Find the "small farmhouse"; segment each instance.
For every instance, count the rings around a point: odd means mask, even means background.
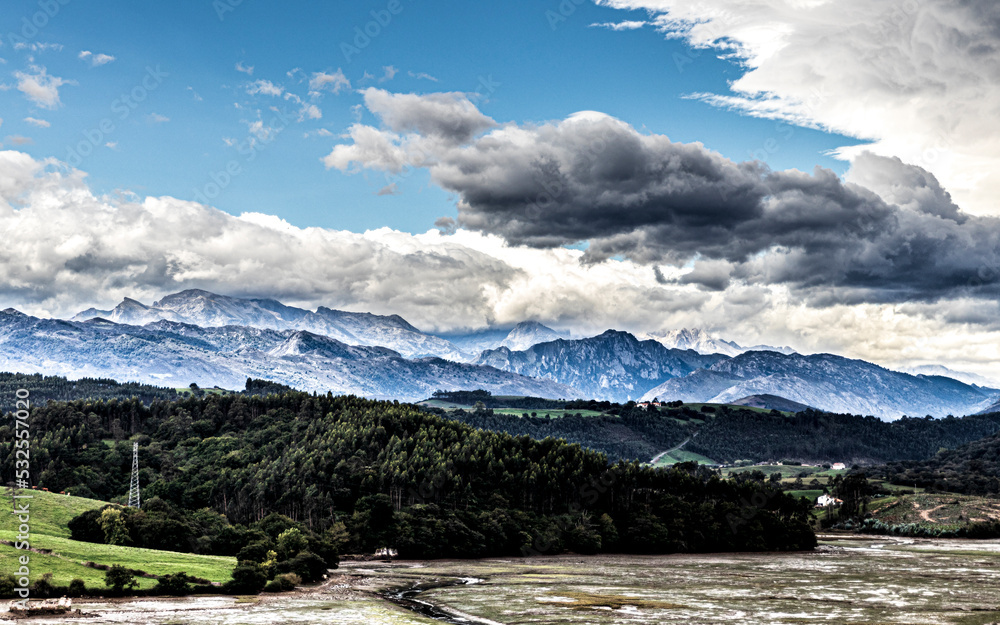
[[[821,494],[818,498],[816,502],[816,508],[836,507],[842,504],[844,502],[842,500],[833,497],[826,494]]]

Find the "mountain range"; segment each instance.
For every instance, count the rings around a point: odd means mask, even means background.
[[[644,399],[729,403],[764,397],[766,405],[809,406],[822,410],[874,415],[884,419],[927,415],[968,414],[986,409],[1000,399],[1000,391],[943,376],[895,372],[864,361],[827,354],[801,355],[788,348],[746,348],[695,329],[639,335],[613,330],[576,340],[534,321],[462,334],[434,335],[420,330],[399,316],[343,311],[319,306],[314,312],[269,299],[235,298],[196,289],[169,295],[149,305],[128,298],[111,310],[88,309],[69,320],[40,319],[9,309],[0,313],[0,367],[15,371],[65,375],[69,377],[100,376],[157,384],[185,386],[192,382],[238,388],[250,377],[268,379],[301,389],[410,400],[424,399],[435,390],[484,389],[496,394],[567,398],[590,398],[620,402]]]
[[[796,353],[790,346],[776,347],[764,345],[758,345],[751,347],[743,347],[732,341],[717,338],[700,329],[680,329],[637,334],[637,338],[654,340],[669,348],[685,350],[693,350],[703,354],[720,354],[728,356],[736,356],[749,351],[773,351],[787,354]]]
[[[647,390],[667,380],[688,375],[695,370],[707,367],[727,357],[720,354],[703,355],[693,350],[668,349],[655,340],[641,341],[629,333],[609,330],[599,336],[576,340],[559,340],[538,344],[521,351],[514,351],[505,347],[484,351],[475,362],[481,364],[531,377],[552,380],[580,389],[586,396],[620,402],[638,399]]]
[[[35,372],[72,377],[107,377],[170,386],[186,386],[193,382],[203,386],[219,385],[228,388],[242,388],[249,377],[271,380],[303,390],[415,401],[427,397],[437,389],[483,388],[495,394],[571,398],[581,395],[577,390],[551,381],[537,380],[496,369],[430,357],[409,360],[387,347],[352,346],[335,339],[302,330],[278,330],[232,325],[209,327],[164,320],[154,321],[141,326],[117,323],[101,318],[79,321],[40,319],[9,309],[0,312],[0,367],[10,371]]]
[[[385,346],[408,358],[437,357],[459,362],[472,361],[482,350],[503,346],[521,350],[539,342],[566,336],[537,322],[526,321],[509,328],[499,328],[468,334],[452,335],[451,340],[420,331],[398,315],[383,316],[365,312],[350,312],[321,307],[313,311],[286,305],[274,299],[249,299],[224,296],[197,289],[191,289],[167,296],[149,306],[128,297],[112,310],[87,309],[73,317],[74,322],[102,318],[117,323],[141,326],[153,322],[166,320],[206,327],[237,326],[276,330],[302,330],[329,337],[350,345]]]
[[[981,410],[996,397],[997,391],[981,388],[941,376],[913,375],[892,371],[871,363],[828,354],[801,355],[762,351],[745,353],[730,359],[721,360],[688,376],[668,380],[647,392],[642,399],[667,398],[693,402],[728,403],[753,395],[774,395],[796,402],[833,412],[873,415],[882,418],[896,418],[904,414],[912,416],[936,416],[972,414]]]

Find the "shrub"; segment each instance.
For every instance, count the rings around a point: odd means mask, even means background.
[[[266,586],[267,579],[264,573],[257,564],[246,562],[240,562],[233,570],[231,574],[232,579],[224,584],[223,588],[227,593],[234,594],[257,594]]]
[[[105,572],[105,582],[107,587],[111,588],[117,592],[121,592],[126,588],[134,589],[139,586],[132,571],[120,565],[114,564]]]
[[[267,582],[262,590],[263,592],[272,593],[276,593],[283,592],[280,583],[275,579]]]
[[[302,579],[296,573],[287,573],[276,576],[274,581],[278,582],[281,591],[290,591],[302,583]]]
[[[87,591],[85,583],[82,579],[76,578],[71,581],[68,588],[68,594],[72,597],[80,597],[86,595]]]
[[[44,573],[41,578],[37,579],[31,587],[31,595],[44,598],[53,596],[55,587],[52,581],[53,573]]]
[[[13,592],[16,586],[15,578],[9,574],[0,575],[0,597],[8,597],[13,596]]]
[[[184,572],[178,572],[178,573],[159,576],[155,590],[159,594],[181,596],[191,594],[191,584],[197,581],[194,577],[188,575]]]

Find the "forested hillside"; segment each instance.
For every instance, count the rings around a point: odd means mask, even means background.
[[[15,409],[15,392],[19,389],[27,389],[34,404],[42,403],[48,400],[103,399],[126,399],[137,397],[146,404],[156,400],[169,400],[179,397],[175,389],[159,387],[135,383],[121,383],[114,380],[88,378],[72,381],[60,376],[45,376],[38,374],[8,373],[0,373],[0,412],[6,413]]]
[[[685,449],[725,464],[743,460],[759,462],[789,459],[807,462],[839,462],[868,464],[929,458],[943,448],[951,449],[996,433],[1000,428],[1000,413],[939,419],[907,418],[886,422],[876,418],[809,410],[793,414],[731,406],[709,406],[696,410],[689,406],[674,405],[651,409],[635,405],[590,401],[558,402],[540,399],[548,409],[554,406],[565,409],[567,416],[555,419],[525,417],[521,414],[504,414],[495,409],[435,410],[439,414],[481,428],[541,439],[550,436],[565,439],[605,453],[612,459],[647,460],[689,438]],[[509,400],[469,394],[465,399],[481,401],[483,405],[506,406]],[[604,412],[602,416],[574,416],[574,411]]]
[[[669,471],[649,469],[632,463],[609,464],[603,455],[552,438],[541,441],[480,430],[396,403],[291,392],[268,396],[214,395],[146,405],[137,400],[52,403],[32,410],[32,463],[37,486],[118,500],[127,492],[132,440],[139,443],[143,494],[188,511],[209,508],[236,524],[249,525],[279,512],[319,535],[342,531],[345,550],[366,552],[387,545],[410,557],[464,557],[529,553],[618,551],[641,552],[790,549],[810,548],[815,543],[802,502],[755,480],[727,481],[691,466]],[[6,421],[0,432],[4,475],[13,475],[12,431]]]
[[[872,473],[883,477],[896,484],[917,486],[934,490],[977,495],[1000,495],[1000,433],[974,442],[958,448],[945,451],[923,461],[893,463],[874,469]]]
[[[930,458],[941,448],[954,448],[1000,431],[1000,413],[941,419],[923,418],[903,418],[888,423],[874,417],[827,413],[809,410],[790,416],[775,412],[768,413],[726,408],[719,408],[715,417],[700,427],[700,434],[685,448],[721,461],[748,459],[757,461],[788,459],[807,461],[838,461],[866,463]]]

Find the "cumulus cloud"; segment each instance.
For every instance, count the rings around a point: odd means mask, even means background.
[[[284,92],[283,88],[267,80],[260,79],[255,81],[247,86],[247,93],[250,95],[267,95],[276,97],[280,97]]]
[[[351,83],[340,69],[335,72],[330,73],[324,72],[318,72],[313,74],[309,82],[309,93],[311,97],[316,98],[320,97],[324,91],[330,92],[334,94],[338,94],[343,91],[351,89]]]
[[[47,128],[51,126],[50,122],[32,117],[27,117],[23,119],[25,122],[40,128]]]
[[[64,85],[75,83],[59,77],[49,75],[45,67],[31,66],[28,72],[15,71],[14,76],[18,79],[17,88],[31,101],[42,108],[51,109],[58,108],[61,104],[59,88]]]
[[[599,4],[624,9],[649,11],[656,26],[669,37],[682,38],[695,48],[710,49],[740,62],[743,75],[731,83],[730,94],[701,94],[707,101],[764,117],[780,118],[873,141],[872,145],[840,149],[841,156],[853,159],[865,150],[919,165],[934,174],[969,213],[1000,215],[1000,114],[1000,4],[992,0],[889,0],[874,3],[867,0],[811,1],[766,0],[599,0]],[[682,72],[691,58],[678,54],[671,65]]]
[[[368,168],[397,174],[410,167],[427,167],[435,184],[458,195],[458,223],[465,228],[502,236],[513,245],[552,247],[588,241],[585,260],[596,263],[619,255],[645,264],[694,265],[683,280],[722,290],[734,279],[746,284],[786,284],[821,305],[849,302],[893,302],[951,297],[968,291],[980,296],[996,296],[1000,282],[996,275],[983,276],[983,268],[1000,267],[1000,219],[963,214],[929,171],[870,153],[857,158],[846,183],[828,169],[773,171],[761,162],[734,162],[697,144],[678,144],[661,135],[642,134],[627,124],[603,114],[588,111],[548,124],[498,126],[467,101],[450,94],[414,95],[367,90],[365,105],[383,121],[381,129],[356,123],[349,131],[350,142],[336,146],[325,160],[327,166],[347,171]]]
[[[85,61],[89,61],[92,67],[96,67],[110,63],[116,60],[114,56],[101,53],[94,54],[90,51],[82,51],[78,54],[78,58]]]

